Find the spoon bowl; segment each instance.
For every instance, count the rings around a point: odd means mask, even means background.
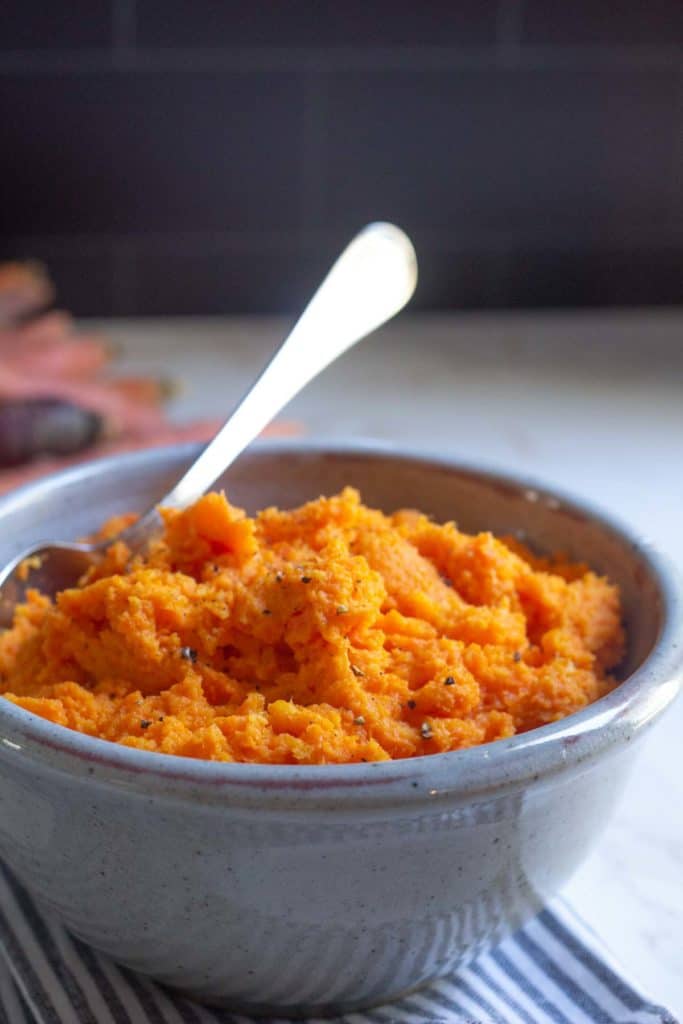
[[[629,647],[621,685],[575,715],[526,733],[465,750],[385,762],[333,765],[271,765],[203,761],[124,746],[66,728],[0,698],[0,856],[42,906],[50,908],[76,936],[123,964],[203,1000],[274,1017],[339,1015],[387,1000],[453,970],[515,929],[552,897],[587,854],[610,818],[646,734],[677,694],[683,669],[683,617],[679,587],[664,558],[612,517],[533,480],[489,474],[483,468],[385,446],[280,441],[254,444],[218,483],[250,515],[267,506],[291,508],[349,485],[359,489],[366,504],[388,512],[416,504],[439,522],[454,518],[465,532],[522,533],[540,553],[561,549],[616,582],[622,595]],[[102,519],[151,502],[198,456],[196,447],[176,447],[117,456],[52,476],[0,500],[0,558],[37,540],[54,520],[73,536],[89,534]]]

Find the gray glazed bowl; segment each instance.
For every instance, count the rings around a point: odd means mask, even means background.
[[[256,447],[226,477],[230,498],[252,511],[273,502],[287,507],[354,483],[371,506],[418,507],[442,520],[455,518],[464,530],[520,531],[541,550],[561,548],[606,573],[622,587],[630,642],[624,682],[614,692],[577,715],[530,733],[466,751],[380,764],[309,767],[215,764],[131,750],[68,731],[0,700],[0,854],[39,901],[56,912],[76,935],[125,964],[202,999],[259,1014],[338,1013],[386,1001],[458,966],[517,927],[555,893],[580,862],[605,824],[633,763],[638,740],[677,692],[682,667],[680,599],[675,584],[659,556],[594,510],[529,484],[426,458],[367,448],[335,449],[289,443]],[[0,502],[0,560],[45,537],[83,535],[113,513],[144,507],[167,489],[196,450],[182,447],[114,458],[51,477]]]

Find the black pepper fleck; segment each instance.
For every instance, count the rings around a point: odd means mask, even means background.
[[[449,686],[455,685],[455,680],[453,676],[447,676],[444,681],[444,685]]]
[[[515,651],[513,655],[513,661],[517,663],[521,661],[521,654],[519,651]]]
[[[163,722],[164,718],[164,716],[162,715],[158,717],[158,721],[161,722]]]
[[[304,584],[308,584],[312,582],[312,578],[309,576],[302,576],[300,581]]]
[[[448,588],[453,588],[453,583],[451,579],[444,575],[443,576],[442,574],[441,579],[445,586],[450,587]]]
[[[140,728],[145,729],[146,729],[152,724],[150,720],[149,720],[144,719],[140,721]]]
[[[262,614],[266,616],[268,616],[272,614],[271,610],[267,608],[263,608],[265,609],[262,609]]]
[[[284,577],[283,572],[279,571],[275,573],[275,578],[276,582],[280,583],[283,581]]]
[[[410,698],[407,702],[407,707],[410,709],[414,709],[416,706],[416,701]]]
[[[364,672],[357,666],[351,663],[350,668],[355,677],[364,677]]]
[[[191,663],[195,663],[197,660],[197,651],[189,646],[184,646],[180,648],[179,654],[182,659],[190,661]]]

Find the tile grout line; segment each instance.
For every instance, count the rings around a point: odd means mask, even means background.
[[[499,0],[498,5],[496,24],[496,42],[498,54],[501,64],[505,67],[513,67],[519,64],[522,55],[521,44],[522,37],[525,0]]]
[[[394,71],[421,72],[475,72],[487,74],[548,70],[622,72],[645,70],[683,74],[683,59],[679,48],[672,46],[584,46],[562,47],[521,45],[513,19],[504,18],[499,26],[497,46],[488,48],[426,47],[418,48],[402,47],[357,49],[291,48],[286,50],[265,47],[239,50],[223,49],[178,48],[165,50],[140,49],[135,43],[135,0],[118,0],[114,10],[119,12],[112,22],[112,45],[110,51],[97,49],[69,50],[47,54],[31,50],[0,51],[0,74],[21,76],[35,74],[80,74],[96,72],[159,73],[307,73],[322,76],[332,73],[351,74],[360,72],[381,74]],[[501,11],[520,10],[520,0],[502,0]]]
[[[137,34],[137,13],[136,0],[112,0],[111,45],[111,60],[115,69],[124,70],[129,70],[136,50]]]
[[[669,193],[669,199],[668,203],[671,221],[675,223],[677,219],[683,218],[683,197],[681,193],[681,174],[683,167],[683,134],[680,127],[683,122],[683,74],[681,74],[676,83],[676,95],[674,104],[673,129],[674,134],[672,146],[668,185]]]
[[[111,243],[111,295],[112,315],[117,316],[139,315],[137,289],[137,268],[138,254],[136,241],[133,237],[113,239]]]
[[[304,90],[303,141],[301,159],[301,219],[300,224],[301,240],[304,245],[308,236],[322,225],[325,204],[326,184],[324,170],[324,157],[326,146],[326,116],[328,105],[328,86],[325,78],[308,69],[305,73]]]
[[[422,243],[436,249],[452,248],[463,252],[480,251],[502,252],[512,243],[533,248],[541,247],[551,251],[562,251],[589,246],[602,252],[610,252],[616,248],[639,251],[646,244],[663,251],[678,250],[683,243],[683,219],[671,217],[666,224],[627,221],[622,224],[620,233],[608,235],[598,226],[593,231],[571,232],[572,222],[555,222],[554,237],[549,237],[542,231],[524,230],[517,224],[499,229],[459,225],[458,244],[454,245],[452,231],[424,228],[420,232]],[[4,250],[6,246],[67,247],[97,242],[113,247],[138,246],[167,246],[171,240],[181,244],[213,246],[240,251],[282,252],[292,245],[292,233],[286,230],[280,232],[188,230],[171,229],[167,231],[90,232],[22,234],[14,232],[4,235],[0,248]],[[312,218],[300,228],[297,244],[326,247],[333,243],[342,225],[315,223]]]

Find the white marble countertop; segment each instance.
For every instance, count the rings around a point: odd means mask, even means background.
[[[414,447],[458,455],[491,467],[526,472],[588,497],[631,521],[683,566],[683,311],[681,312],[576,313],[544,315],[405,316],[370,339],[315,381],[285,414],[304,421],[310,434],[323,437],[362,436],[405,442]],[[674,1013],[683,1014],[683,774],[680,749],[683,715],[682,699],[647,740],[623,801],[591,856],[566,887],[566,895],[638,982]],[[286,329],[286,322],[272,317],[178,320],[118,321],[100,325],[121,345],[125,369],[168,373],[184,380],[183,390],[173,402],[173,415],[180,419],[227,414]]]

